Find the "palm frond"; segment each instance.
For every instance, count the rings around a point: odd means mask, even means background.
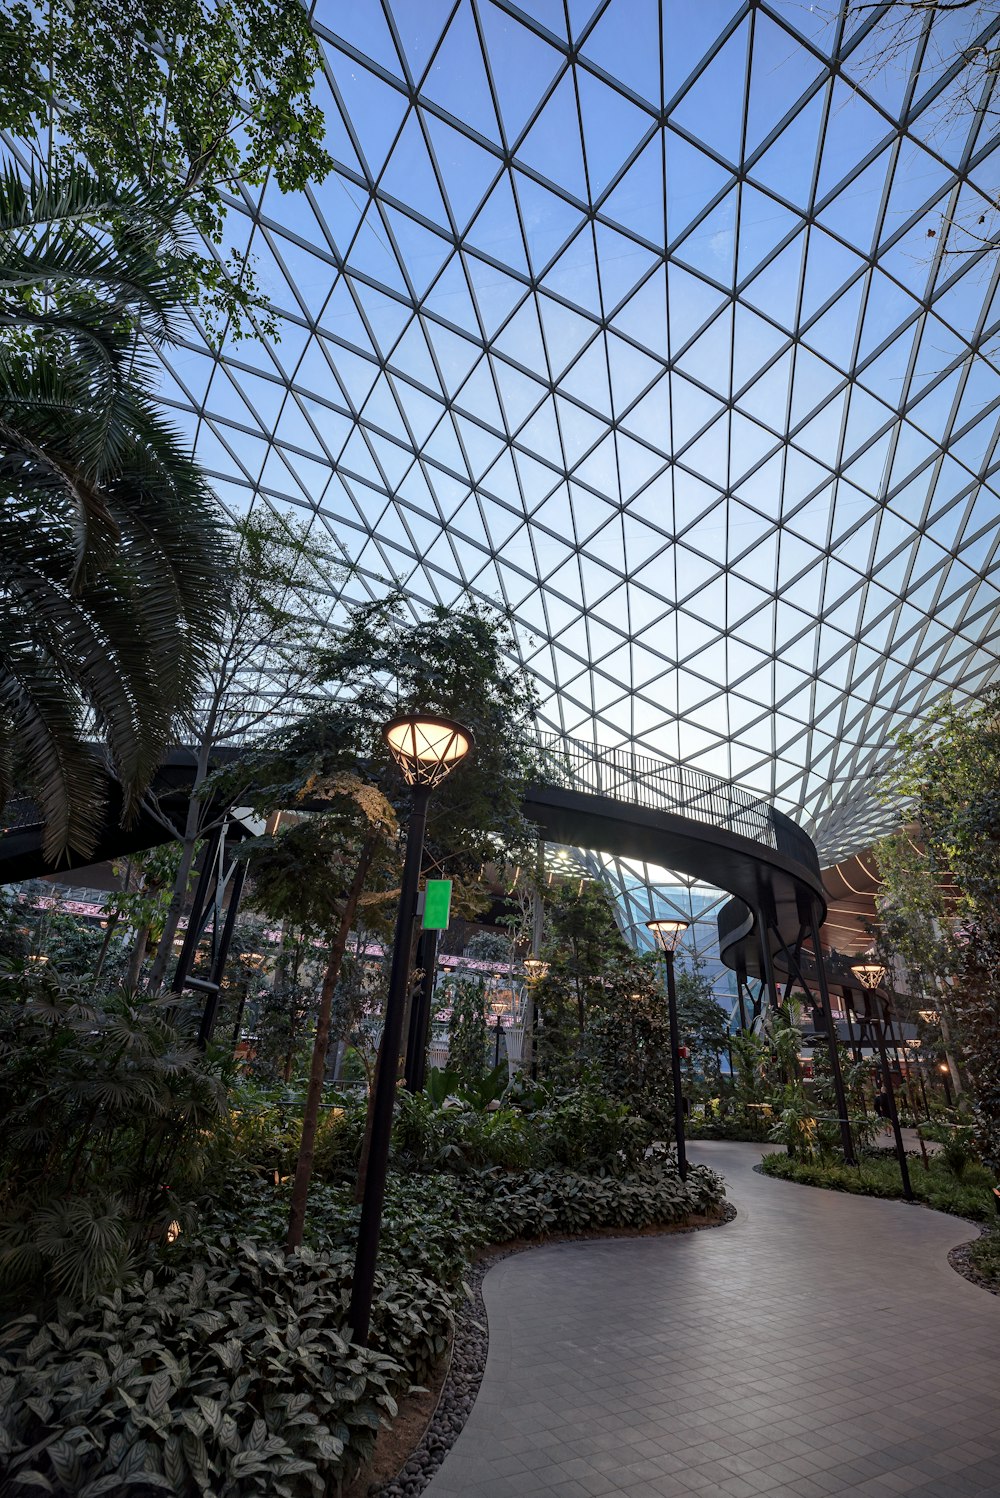
[[[0,652],[0,720],[12,736],[30,790],[39,804],[45,825],[43,847],[46,858],[55,866],[69,847],[86,854],[94,848],[103,822],[106,802],[103,776],[99,766],[80,739],[80,700],[68,683],[31,652],[8,649]]]
[[[171,337],[187,282],[180,260],[190,228],[169,201],[144,187],[108,188],[89,171],[78,167],[25,178],[9,163],[0,169],[0,611],[0,710],[14,739],[19,769],[41,804],[47,822],[46,855],[92,848],[104,812],[99,767],[79,742],[83,709],[94,714],[123,789],[124,815],[134,813],[181,716],[188,713],[223,610],[226,551],[219,507],[181,439],[160,416],[149,392],[150,346]],[[0,792],[9,786],[16,767],[5,767]]]

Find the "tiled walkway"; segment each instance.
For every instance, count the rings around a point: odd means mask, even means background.
[[[888,1498],[916,1492],[928,1498],[1000,1496],[1000,1300],[966,1282],[947,1265],[947,1249],[973,1235],[965,1224],[916,1206],[840,1195],[753,1174],[759,1146],[701,1142],[690,1153],[723,1172],[740,1216],[730,1225],[689,1235],[583,1242],[525,1252],[497,1264],[484,1283],[491,1335],[487,1368],[478,1400],[463,1433],[426,1492],[429,1498],[577,1498],[615,1493],[640,1498],[725,1495],[729,1498]]]

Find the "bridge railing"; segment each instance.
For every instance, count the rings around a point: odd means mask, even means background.
[[[774,813],[768,802],[712,774],[670,761],[636,753],[629,748],[604,748],[554,733],[540,733],[539,738],[544,773],[549,783],[625,801],[649,809],[671,812],[743,835],[776,849],[778,845]]]

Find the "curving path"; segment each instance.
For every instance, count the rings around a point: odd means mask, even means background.
[[[918,1493],[927,1498],[968,1498],[1000,1495],[1000,1300],[967,1282],[948,1266],[947,1251],[975,1234],[964,1222],[916,1206],[836,1194],[762,1177],[753,1172],[760,1146],[703,1142],[691,1147],[691,1157],[722,1171],[740,1216],[730,1225],[693,1234],[575,1243],[529,1251],[498,1263],[483,1283],[490,1328],[489,1360],[476,1405],[459,1439],[425,1492],[429,1498],[577,1498],[608,1494],[642,1498],[726,1495],[730,1498],[885,1498]]]

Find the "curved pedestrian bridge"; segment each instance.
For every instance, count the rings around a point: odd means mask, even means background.
[[[821,925],[827,905],[815,847],[806,833],[765,801],[715,776],[672,762],[620,749],[603,749],[558,735],[541,735],[540,746],[544,778],[526,790],[522,809],[548,842],[591,849],[687,875],[735,896],[725,910],[733,915],[735,930],[726,929],[723,954],[728,962],[762,923],[788,946],[812,913]],[[154,783],[160,816],[144,811],[125,828],[119,825],[120,798],[111,779],[108,783],[108,817],[94,855],[70,860],[66,868],[99,862],[168,841],[184,823],[193,775],[192,751],[179,747],[167,757]],[[25,802],[8,807],[7,826],[0,835],[0,884],[54,872],[44,861],[37,810]],[[235,751],[221,750],[214,758],[223,764]],[[753,956],[746,965],[755,972]]]
[[[690,1158],[722,1171],[739,1214],[732,1224],[695,1233],[575,1242],[527,1251],[497,1263],[483,1283],[491,1339],[484,1381],[467,1425],[424,1494],[431,1498],[578,1498],[625,1495],[629,1498],[896,1498],[997,1498],[1000,1482],[1000,1300],[966,1281],[948,1266],[947,1251],[977,1231],[964,1222],[920,1207],[830,1192],[763,1177],[751,1170],[761,1155],[757,1145],[703,1142],[689,1146]]]
[[[714,775],[623,749],[603,749],[558,735],[541,735],[540,742],[544,779],[526,790],[523,810],[548,842],[592,849],[685,874],[734,895],[726,910],[730,925],[722,932],[724,958],[733,964],[756,927],[789,946],[812,913],[821,925],[827,905],[815,848],[805,831],[766,802]],[[120,798],[113,782],[108,781],[108,817],[96,850],[88,859],[71,859],[66,868],[99,862],[168,841],[184,823],[193,775],[193,753],[180,747],[167,757],[154,783],[160,816],[144,811],[126,828],[119,825]],[[42,829],[30,802],[9,807],[6,827],[0,835],[0,883],[9,883],[53,872],[42,856]],[[222,763],[234,751],[221,751],[216,757]],[[753,956],[744,964],[756,971]]]

